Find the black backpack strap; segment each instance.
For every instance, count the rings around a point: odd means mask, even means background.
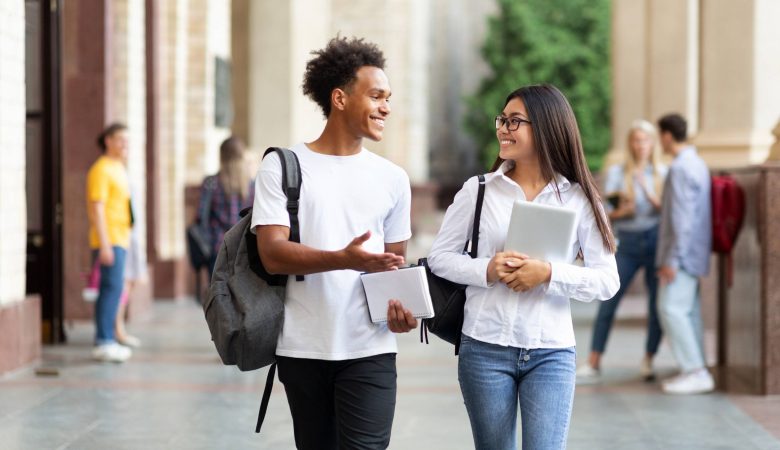
[[[265,386],[259,411],[257,423],[255,432],[259,433],[266,414],[267,409],[274,381],[277,363],[275,362],[270,366]]]
[[[480,225],[481,215],[484,197],[486,179],[484,175],[481,173],[478,177],[479,183],[477,199],[475,209],[473,228],[472,232],[470,256],[473,258],[477,258]]]
[[[473,258],[477,258],[480,225],[482,208],[484,197],[486,179],[484,175],[480,174],[478,177],[479,184],[477,198],[475,208],[474,220],[472,232],[472,236],[470,242],[471,248],[469,255]],[[459,340],[455,342],[455,355],[459,354],[460,341]]]
[[[300,243],[300,234],[298,214],[299,208],[299,203],[302,181],[302,177],[300,165],[296,154],[290,150],[285,148],[272,147],[265,150],[264,157],[272,152],[276,152],[280,159],[282,170],[282,188],[287,198],[287,209],[290,221],[290,241]],[[303,281],[304,275],[296,275],[296,281]]]

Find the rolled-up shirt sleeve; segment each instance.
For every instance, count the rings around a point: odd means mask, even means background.
[[[470,239],[473,225],[478,185],[477,177],[473,177],[465,182],[463,187],[456,195],[453,202],[447,209],[439,232],[432,246],[428,260],[431,271],[438,276],[456,283],[473,286],[488,287],[487,276],[487,268],[491,257],[481,257],[473,258],[463,252],[466,242]]]
[[[580,213],[580,218],[577,231],[577,237],[583,254],[584,266],[565,263],[551,263],[552,272],[547,291],[548,295],[564,296],[578,301],[589,302],[593,300],[609,300],[617,293],[620,285],[615,256],[605,246],[592,209],[587,201]]]

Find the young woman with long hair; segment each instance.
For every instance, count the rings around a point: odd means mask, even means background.
[[[501,149],[492,172],[487,174],[479,235],[478,256],[473,259],[461,251],[471,233],[478,182],[475,176],[466,182],[447,211],[440,231],[432,247],[428,262],[434,274],[468,286],[458,368],[459,381],[471,424],[475,447],[479,449],[512,449],[516,447],[516,428],[518,403],[522,419],[522,445],[524,449],[565,449],[575,387],[575,341],[570,309],[570,299],[585,301],[610,299],[619,287],[614,253],[615,243],[592,176],[587,166],[574,113],[563,94],[552,85],[525,86],[508,95],[502,112],[496,118],[496,135]],[[583,265],[574,265],[575,261],[551,262],[531,258],[523,254],[503,249],[513,203],[518,199],[577,211],[576,236],[571,243],[571,255],[582,254]]]

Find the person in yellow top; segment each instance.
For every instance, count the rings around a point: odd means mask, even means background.
[[[88,171],[86,189],[90,247],[100,263],[100,285],[95,307],[96,338],[92,356],[98,361],[125,362],[131,355],[131,350],[117,343],[114,333],[114,324],[124,284],[125,259],[130,241],[132,222],[128,176],[124,164],[127,154],[128,142],[126,125],[115,123],[108,126],[98,137],[97,142],[103,153]]]

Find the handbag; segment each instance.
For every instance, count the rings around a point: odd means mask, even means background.
[[[429,331],[440,338],[455,345],[455,355],[458,355],[464,316],[464,308],[466,300],[466,286],[451,281],[435,275],[430,269],[427,262],[427,258],[421,258],[418,262],[419,266],[424,266],[428,283],[429,291],[434,311],[434,317],[422,320],[420,331],[421,335],[421,342],[428,342],[427,335]],[[477,255],[481,212],[484,197],[485,183],[485,175],[478,175],[479,184],[471,239],[465,243],[463,252],[470,248],[469,255],[475,259]]]
[[[191,266],[197,271],[202,267],[207,267],[212,257],[213,249],[210,238],[210,233],[208,229],[208,219],[210,215],[211,205],[211,201],[213,193],[213,189],[203,189],[205,198],[205,207],[201,212],[197,220],[186,228],[186,237],[188,253]]]

